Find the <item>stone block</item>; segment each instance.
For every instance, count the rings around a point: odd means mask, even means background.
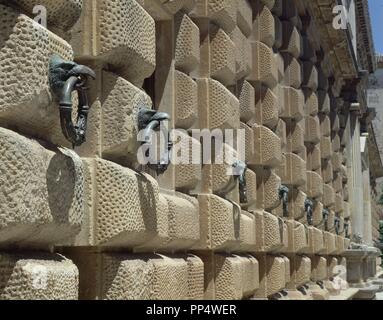
[[[325,257],[321,256],[315,256],[311,257],[311,281],[315,282],[327,280],[327,260]]]
[[[288,53],[282,53],[282,54],[284,61],[284,65],[285,71],[283,83],[285,86],[292,87],[296,89],[299,89],[301,85],[302,81],[302,74],[301,65],[298,60]]]
[[[305,142],[311,143],[317,145],[320,141],[321,135],[320,131],[320,127],[319,118],[318,117],[306,116],[305,119]]]
[[[317,91],[318,99],[318,109],[320,113],[330,114],[330,100],[329,96],[327,92],[323,90],[319,90]]]
[[[249,1],[247,0],[237,0],[237,24],[240,29],[241,29],[242,33],[248,37],[251,33],[252,32],[252,28],[253,18],[251,5]]]
[[[335,172],[339,172],[341,171],[343,156],[338,152],[334,152],[332,156],[331,161],[333,167],[333,171]]]
[[[284,20],[286,21],[282,21],[282,26],[283,40],[282,45],[280,49],[282,52],[286,52],[292,55],[292,56],[297,59],[300,57],[302,50],[302,46],[301,48],[302,42],[301,37],[299,32],[292,22],[290,21]]]
[[[189,17],[185,14],[181,14],[176,17],[176,25],[175,60],[175,65],[176,69],[186,73],[190,73],[197,68],[200,62],[200,40],[199,29]]]
[[[218,81],[211,79],[197,79],[199,100],[198,103],[199,108],[198,112],[199,122],[199,128],[216,129],[238,129],[240,125],[240,112],[238,99],[225,87]]]
[[[286,221],[286,225],[287,223],[289,237],[287,253],[302,253],[304,252],[309,248],[307,227],[301,223],[296,221],[290,220]]]
[[[322,171],[321,171],[323,182],[326,184],[331,184],[333,180],[334,176],[333,175],[333,169],[332,162],[328,160],[324,160],[322,164]]]
[[[0,253],[0,268],[1,272],[0,283],[0,300],[78,300],[79,275],[79,271],[72,261],[58,254],[26,253],[9,254],[5,253]]]
[[[248,82],[244,81],[239,84],[239,92],[238,97],[239,95],[240,117],[241,121],[245,123],[250,122],[251,120],[255,118],[255,90],[253,86]]]
[[[253,59],[252,66],[252,72],[247,78],[248,81],[257,83],[261,83],[270,88],[274,88],[278,81],[278,68],[276,60],[274,56],[273,50],[266,45],[258,41],[251,42],[252,48],[252,55]]]
[[[239,237],[240,239],[240,246],[235,250],[239,252],[241,251],[248,252],[254,252],[256,248],[256,228],[255,217],[252,213],[244,211],[240,214],[240,233]]]
[[[276,33],[274,17],[268,7],[259,1],[255,1],[253,4],[253,29],[251,35],[251,39],[254,40],[259,41],[263,43],[269,47],[272,48],[275,42],[275,35]]]
[[[257,198],[258,208],[262,208],[268,211],[270,211],[278,207],[280,203],[279,191],[281,184],[281,179],[273,170],[267,169],[261,169],[257,174],[257,182],[258,186],[257,191]]]
[[[314,91],[316,91],[318,86],[318,73],[314,63],[313,63],[309,61],[306,61],[302,62],[302,75],[303,73],[302,82],[302,87],[310,89]]]
[[[73,36],[71,43],[78,59],[96,60],[109,65],[112,71],[118,70],[118,73],[135,85],[141,86],[145,78],[147,78],[152,75],[156,65],[155,21],[137,1],[133,0],[118,0],[111,3],[107,0],[101,0],[96,2],[92,0],[84,0],[84,6],[80,19],[72,31]]]
[[[299,287],[309,282],[311,277],[311,259],[306,256],[301,256],[297,255],[293,258],[295,271],[294,274],[294,283],[296,287]]]
[[[308,145],[307,146],[307,163],[306,161],[307,166],[307,170],[312,171],[316,171],[321,169],[321,153],[320,148],[318,145],[314,145],[310,144]]]
[[[237,21],[237,15],[238,3],[237,1],[223,0],[208,0],[207,2],[208,14],[209,18],[217,25],[227,32],[231,32],[235,28]],[[197,0],[197,7],[200,1],[201,2],[205,0]]]
[[[311,90],[311,89],[306,88],[302,90],[304,91],[303,92],[305,100],[305,112],[306,116],[311,116],[315,117],[318,113],[318,98],[316,92]]]
[[[267,282],[266,286],[267,290],[267,296],[270,296],[280,291],[284,288],[286,284],[285,273],[285,261],[282,257],[266,255],[266,272]]]
[[[311,171],[307,171],[307,188],[306,192],[309,198],[313,199],[321,197],[323,194],[323,181],[321,177],[318,173]]]
[[[235,70],[236,74],[235,75],[236,79],[241,79],[247,76],[251,72],[252,64],[252,56],[251,58],[252,51],[250,43],[246,37],[237,26],[230,34],[231,39],[235,45]]]
[[[286,161],[285,174],[280,176],[283,184],[294,187],[298,187],[306,183],[306,162],[297,155],[292,153],[285,153]]]
[[[305,134],[304,125],[304,121],[303,123],[302,121],[298,123],[294,122],[290,122],[287,127],[286,131],[287,141],[286,151],[288,152],[292,152],[297,154],[303,152],[305,147],[304,144],[304,132]]]
[[[330,137],[331,133],[331,124],[330,117],[325,114],[319,114],[319,117],[321,129],[321,133],[323,137]]]
[[[336,246],[336,238],[335,234],[328,232],[324,232],[324,242],[326,249],[326,254],[329,255],[335,254],[337,249]]]
[[[291,119],[298,122],[304,117],[304,97],[301,90],[298,90],[292,87],[281,86],[283,103],[284,108],[280,114],[280,117],[284,119]]]
[[[241,211],[240,207],[224,199],[214,195],[199,195],[198,197],[200,212],[200,222],[199,222],[201,233],[201,243],[196,246],[200,249],[219,250],[229,250],[232,248],[237,248],[240,244]]]
[[[321,154],[322,160],[327,160],[331,159],[332,155],[332,149],[331,138],[329,137],[322,137],[320,143]]]
[[[254,125],[253,129],[255,148],[254,147],[255,153],[251,164],[273,168],[278,167],[282,160],[281,141],[279,137],[269,129],[263,126]]]
[[[324,184],[323,187],[323,195],[322,199],[323,201],[323,205],[326,207],[332,207],[335,203],[335,192],[331,185],[327,184]]]
[[[83,164],[77,154],[70,150],[63,148],[57,148],[45,149],[42,145],[35,141],[3,128],[0,128],[0,165],[2,172],[0,194],[0,245],[8,247],[14,245],[33,246],[44,246],[62,243],[79,233],[82,225],[84,213],[84,200],[85,196]]]
[[[276,95],[268,88],[264,86],[260,85],[255,85],[255,119],[256,123],[267,127],[273,130],[276,126],[278,124],[279,116],[278,100]]]
[[[343,190],[343,186],[342,177],[340,173],[338,172],[334,172],[333,189],[334,187],[335,192],[341,192]]]
[[[0,89],[0,126],[8,127],[31,136],[43,139],[58,145],[70,146],[61,131],[59,108],[49,84],[49,67],[51,55],[57,55],[66,60],[73,60],[73,52],[69,44],[28,17],[17,12],[13,9],[0,4],[1,19],[0,26],[2,36],[0,56],[0,73],[3,79]]]
[[[325,250],[324,239],[322,230],[318,229],[314,227],[308,227],[308,240],[309,246],[305,253],[311,255],[319,254],[320,253],[325,252]]]
[[[234,42],[230,38],[230,36],[221,29],[215,30],[213,29],[210,33],[210,48],[211,52],[210,61],[210,70],[212,78],[219,81],[226,86],[233,85],[235,80],[236,70],[236,47]]]
[[[305,206],[304,206],[307,195],[303,192],[298,189],[294,188],[295,189],[291,190],[291,195],[289,192],[289,197],[290,199],[288,209],[289,207],[289,217],[298,220],[304,217],[306,213],[305,210]]]
[[[280,219],[274,215],[264,211],[262,215],[263,222],[262,226],[264,230],[258,230],[260,229],[258,225],[258,220],[256,220],[256,224],[257,228],[256,232],[257,236],[257,244],[258,242],[258,238],[263,235],[263,240],[264,248],[263,248],[265,252],[274,252],[279,250],[284,245],[283,240],[283,225]]]
[[[332,137],[332,144],[333,152],[339,152],[341,148],[341,144],[340,137],[338,134],[334,134]]]

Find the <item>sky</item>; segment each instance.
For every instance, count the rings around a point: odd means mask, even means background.
[[[383,0],[368,0],[369,4],[372,27],[374,40],[375,50],[378,53],[383,54]]]

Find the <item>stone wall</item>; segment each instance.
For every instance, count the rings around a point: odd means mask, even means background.
[[[348,113],[341,114],[341,74],[336,71],[319,31],[313,8],[304,1],[270,0],[127,0],[11,1],[0,1],[0,248],[0,298],[13,299],[260,299],[325,299],[340,292],[332,282],[336,266],[345,266],[344,252],[350,245],[343,226],[351,217],[348,192],[349,173],[344,149],[351,139],[346,128]],[[182,129],[188,143],[173,146],[184,151],[202,143],[191,136],[192,129],[242,129],[246,132],[247,200],[241,202],[239,181],[226,173],[233,163],[171,165],[162,175],[137,163],[138,114],[141,107],[168,113],[171,117],[171,128]],[[96,80],[89,82],[90,113],[85,143],[73,149],[62,133],[57,99],[49,86],[49,61],[54,53],[64,59],[87,65],[96,72]],[[45,5],[48,15],[48,29],[33,20],[32,8],[37,4]],[[289,187],[288,203],[281,200],[281,186]],[[308,218],[306,200],[311,200],[312,219]],[[228,145],[225,152],[236,154]]]

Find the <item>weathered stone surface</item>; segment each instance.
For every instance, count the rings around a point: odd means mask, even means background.
[[[119,0],[111,2],[107,0],[101,0],[96,2],[92,0],[84,0],[84,6],[80,20],[73,29],[73,35],[71,43],[78,58],[99,60],[106,64],[109,64],[112,70],[118,70],[120,75],[122,75],[129,81],[135,85],[141,86],[144,79],[150,76],[155,69],[156,61],[155,23],[153,19],[137,1],[133,0]]]
[[[76,266],[72,262],[61,255],[55,254],[24,254],[22,253],[14,254],[0,253],[0,300],[78,300],[79,272]]]
[[[251,58],[252,51],[250,43],[247,38],[237,26],[230,35],[230,37],[233,42],[235,46],[235,79],[241,79],[247,76],[251,72],[252,64],[252,56]]]
[[[189,129],[193,127],[197,123],[198,117],[198,87],[196,82],[190,77],[184,73],[175,70],[175,93],[176,97],[175,108],[175,128]]]
[[[269,8],[259,1],[254,1],[253,4],[254,9],[253,12],[254,19],[253,24],[253,30],[251,35],[251,39],[254,40],[259,41],[265,44],[269,47],[273,47],[275,40],[275,34],[276,34],[274,17],[271,12]]]
[[[240,83],[239,88],[239,93],[240,117],[241,121],[245,123],[250,122],[255,116],[255,90],[253,86],[248,82],[244,81]]]
[[[325,280],[327,277],[327,261],[325,257],[321,256],[314,256],[312,257],[311,258],[311,281],[316,282]]]
[[[276,135],[269,129],[263,126],[254,125],[253,129],[255,148],[255,153],[253,158],[251,164],[274,168],[280,165],[282,158],[281,146],[281,142],[280,138]]]
[[[298,122],[304,117],[304,97],[301,90],[298,90],[292,87],[280,86],[283,93],[282,99],[284,99],[283,104],[284,108],[280,114],[280,117],[284,119],[291,119]]]
[[[56,244],[77,234],[80,230],[84,212],[84,183],[83,166],[80,158],[73,152],[64,148],[48,150],[38,143],[6,129],[0,128],[0,167],[2,171],[0,193],[0,245],[4,246],[15,245],[39,245]]]
[[[292,152],[298,154],[304,151],[305,146],[304,143],[304,121],[301,121],[297,123],[295,122],[290,122],[287,127],[286,132],[287,140],[287,144],[286,151],[288,152]]]
[[[302,83],[302,75],[301,66],[298,60],[288,53],[282,53],[283,59],[284,59],[284,63],[285,73],[283,83],[285,86],[292,87],[298,89],[299,89]]]
[[[281,257],[277,257],[266,255],[266,272],[267,282],[266,286],[267,290],[267,296],[270,296],[278,292],[284,288],[286,283],[285,274],[285,260]]]
[[[3,79],[0,88],[0,126],[9,127],[24,133],[41,138],[60,145],[68,145],[61,131],[59,109],[49,85],[49,64],[51,56],[55,54],[67,60],[73,59],[73,53],[69,44],[28,17],[0,4],[1,19],[0,24],[1,33],[0,38],[0,73]]]
[[[283,39],[282,45],[280,49],[282,52],[286,52],[290,53],[293,57],[298,58],[300,57],[302,51],[301,42],[301,37],[297,29],[291,21],[282,21]]]
[[[279,116],[278,100],[276,95],[268,88],[264,86],[260,85],[255,85],[255,122],[258,124],[263,125],[273,130],[276,126],[278,124]]]

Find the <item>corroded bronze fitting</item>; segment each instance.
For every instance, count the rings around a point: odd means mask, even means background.
[[[50,60],[49,77],[50,86],[59,101],[60,120],[62,131],[66,139],[72,143],[73,147],[82,145],[85,141],[87,125],[88,115],[90,108],[87,95],[87,82],[89,78],[95,79],[96,75],[94,71],[88,67],[71,61],[66,61],[62,59],[57,55],[53,55]],[[73,107],[72,96],[73,91],[77,91],[79,104],[78,106],[76,124],[73,123],[72,116]]]
[[[280,189],[279,187],[279,195],[281,202],[282,200],[283,210],[283,215],[284,217],[288,217],[289,212],[288,211],[288,201],[289,191],[290,191],[288,187],[284,185],[281,185]]]
[[[313,211],[314,205],[313,201],[307,198],[305,201],[305,209],[307,216],[307,220],[309,226],[313,225]]]

